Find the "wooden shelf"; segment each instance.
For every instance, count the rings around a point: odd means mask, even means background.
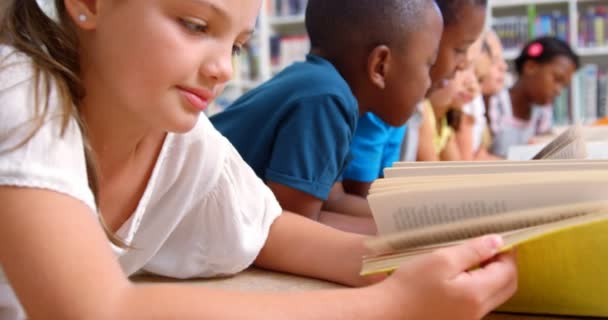
[[[302,13],[301,15],[287,16],[275,16],[269,17],[269,22],[271,25],[276,27],[281,26],[297,25],[301,25],[305,23],[305,17]]]
[[[494,8],[510,7],[519,6],[526,6],[532,4],[538,5],[541,4],[552,4],[565,3],[569,3],[569,0],[490,0],[490,5]]]
[[[518,48],[516,49],[508,49],[504,51],[504,59],[510,61],[514,60],[520,55],[521,51],[522,50]]]
[[[576,48],[576,52],[581,56],[591,56],[608,55],[608,46],[604,46],[600,47],[596,47],[580,48],[582,47]]]
[[[229,82],[226,86],[236,87],[244,90],[248,90],[256,87],[262,83],[263,82],[259,80],[239,79],[238,80],[234,80]]]

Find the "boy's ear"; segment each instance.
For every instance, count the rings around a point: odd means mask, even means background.
[[[71,17],[74,23],[79,27],[85,30],[90,30],[95,28],[97,23],[98,4],[98,0],[64,0],[65,6],[68,13]]]
[[[369,78],[374,85],[380,89],[384,89],[386,86],[386,81],[387,75],[391,65],[391,51],[389,47],[385,45],[379,45],[373,49],[369,56],[368,61],[368,66],[367,70]]]

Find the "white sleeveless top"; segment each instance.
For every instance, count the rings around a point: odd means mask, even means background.
[[[127,275],[142,272],[177,278],[207,277],[238,273],[252,264],[267,239],[270,226],[282,211],[273,194],[242,159],[229,142],[215,130],[206,117],[202,116],[193,130],[185,134],[168,134],[146,188],[135,212],[117,233],[135,250],[123,251],[113,247],[123,269]],[[45,189],[68,195],[83,202],[96,214],[93,195],[88,185],[82,136],[74,118],[64,135],[60,137],[61,111],[57,94],[53,90],[49,103],[49,113],[41,130],[24,146],[12,152],[0,154],[0,186],[13,186]],[[32,119],[34,112],[34,87],[32,63],[28,57],[7,46],[0,46],[0,152],[18,144],[30,132],[31,126],[16,128]],[[0,319],[23,319],[24,314],[0,268]],[[3,138],[11,131],[9,139]]]

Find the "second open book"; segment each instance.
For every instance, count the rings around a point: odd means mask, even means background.
[[[385,178],[374,182],[368,198],[380,235],[366,243],[376,254],[364,260],[362,275],[391,271],[412,257],[489,233],[503,234],[506,251],[517,245],[520,280],[518,294],[502,309],[510,311],[575,315],[608,316],[608,305],[603,301],[608,295],[608,161],[572,160],[536,160],[515,162],[444,163],[400,163],[385,172]],[[585,143],[578,143],[575,138],[566,143],[566,139],[549,144],[537,158],[585,158]],[[561,136],[576,137],[576,128]]]

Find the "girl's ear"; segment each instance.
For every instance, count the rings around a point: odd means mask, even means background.
[[[380,89],[384,89],[386,86],[386,79],[391,66],[391,50],[385,45],[380,45],[373,49],[368,58],[368,62],[367,71],[369,78],[373,84],[375,86]]]
[[[71,17],[73,21],[76,25],[82,29],[87,30],[91,30],[96,28],[97,22],[97,16],[98,10],[97,6],[98,2],[97,0],[64,0],[65,6],[68,13]]]

